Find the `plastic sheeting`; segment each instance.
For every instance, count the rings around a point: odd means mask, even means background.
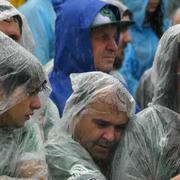
[[[113,108],[118,112],[127,112],[129,118],[133,118],[135,109],[135,103],[131,95],[127,91],[123,85],[116,79],[110,75],[100,72],[88,72],[90,73],[71,74],[72,85],[73,89],[73,93],[68,100],[66,104],[63,116],[60,123],[56,124],[49,134],[48,140],[46,145],[47,155],[47,160],[51,175],[53,180],[64,179],[90,179],[105,179],[87,151],[77,142],[73,140],[74,134],[74,130],[76,123],[80,120],[82,115],[88,112],[97,112],[100,110],[91,107],[90,103],[94,101],[104,103],[109,105]],[[100,113],[112,113],[104,111]]]
[[[165,107],[158,105],[152,105],[148,108],[147,108],[138,114],[135,121],[130,121],[126,129],[124,137],[119,146],[115,155],[113,165],[112,172],[113,180],[168,180],[176,175],[180,173],[180,116],[176,113]]]
[[[36,178],[41,178],[39,177],[46,179],[48,175],[47,166],[45,160],[45,158],[42,139],[38,124],[37,123],[30,120],[25,125],[25,127],[21,128],[14,129],[12,128],[0,128],[0,160],[1,158],[0,165],[0,179],[2,180],[11,179],[11,177],[22,178],[29,178],[27,177]],[[9,178],[7,177],[5,176],[9,176]]]
[[[0,92],[1,96],[0,103],[0,116],[9,109],[15,105],[23,100],[28,95],[32,96],[45,88],[44,84],[46,80],[46,78],[42,67],[36,58],[23,48],[14,41],[1,32],[0,33]],[[10,177],[29,178],[27,177],[36,178],[40,178],[46,179],[48,175],[47,168],[45,161],[43,142],[38,123],[35,123],[32,119],[24,125],[26,127],[19,128],[7,127],[3,127],[1,122],[0,135],[0,176],[2,175],[1,179],[10,179]],[[9,176],[8,178],[5,176]]]
[[[153,92],[154,89],[152,84],[151,81],[151,70],[152,70],[150,67],[149,69],[145,71],[140,80],[136,91],[136,99],[135,97],[137,104],[141,107],[139,108],[143,109],[147,107],[149,102],[152,102]]]

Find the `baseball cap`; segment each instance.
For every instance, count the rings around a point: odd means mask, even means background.
[[[118,25],[116,26],[121,29],[122,28],[132,25],[135,22],[131,21],[120,21],[120,15],[114,11],[113,10],[113,9],[109,7],[111,6],[106,6],[102,8],[99,13],[97,13],[91,26],[91,28],[102,26],[110,24]]]

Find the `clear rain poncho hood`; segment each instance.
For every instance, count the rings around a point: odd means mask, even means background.
[[[69,75],[72,73],[78,73],[91,71],[95,71],[91,44],[90,40],[90,36],[89,34],[91,25],[96,15],[100,10],[102,8],[110,3],[103,2],[99,0],[81,0],[81,3],[79,3],[79,0],[66,0],[63,2],[54,0],[54,3],[56,11],[56,15],[57,15],[55,32],[56,36],[55,56],[54,61],[54,66],[52,71],[49,76],[50,81],[52,88],[51,98],[57,106],[61,115],[63,111],[65,103],[67,99],[72,93],[72,89]],[[118,12],[118,7],[112,5]]]
[[[6,0],[0,0],[0,21],[8,19],[13,16],[17,15],[20,16],[20,17],[22,21],[22,32],[21,36],[20,43],[24,48],[31,52],[35,51],[34,50],[34,42],[31,31],[30,30],[27,22],[24,16],[18,11],[17,10],[17,9]]]
[[[48,165],[50,169],[50,173],[54,179],[69,179],[73,178],[86,179],[104,179],[104,176],[100,173],[99,169],[95,164],[88,152],[77,142],[73,140],[74,133],[74,129],[77,123],[86,112],[94,111],[96,110],[89,106],[91,102],[96,101],[100,101],[112,105],[112,108],[116,108],[117,111],[122,111],[127,112],[129,118],[134,117],[135,103],[132,97],[121,83],[116,79],[110,75],[100,72],[86,72],[88,73],[72,74],[71,76],[73,92],[69,98],[66,104],[63,116],[60,123],[56,124],[50,133],[48,142],[46,146],[47,154],[47,159]],[[106,113],[112,113],[110,112],[103,112]]]
[[[0,179],[4,180],[25,177],[29,177],[36,178],[40,177],[47,178],[47,168],[44,155],[43,142],[39,128],[38,122],[35,122],[31,119],[26,123],[24,127],[20,128],[8,127],[0,127],[0,159],[1,157],[0,166]],[[14,41],[5,35],[4,33],[0,32],[0,95],[0,116],[6,111],[19,102],[23,100],[25,96],[30,95],[36,90],[41,90],[40,88],[46,79],[43,69],[38,60],[22,47]],[[37,172],[37,168],[38,170],[38,175]]]
[[[180,155],[180,115],[169,109],[165,107],[158,105],[152,105],[137,114],[136,119],[132,121],[130,121],[126,129],[125,134],[120,143],[116,151],[114,158],[112,169],[112,180],[168,180],[173,177],[180,173],[180,163],[179,159]]]
[[[0,114],[4,113],[6,111],[13,106],[22,100],[25,96],[30,95],[36,90],[41,90],[43,84],[45,83],[46,79],[42,66],[40,64],[37,59],[26,50],[14,41],[5,35],[4,33],[0,32],[0,55],[1,53],[0,60],[0,96],[1,94],[0,103]]]
[[[176,83],[177,78],[176,73],[178,60],[180,57],[180,43],[179,39],[180,35],[180,25],[176,25],[176,26],[171,27],[165,32],[160,41],[156,53],[154,61],[152,68],[147,71],[143,76],[140,82],[140,84],[137,93],[137,98],[141,105],[141,107],[145,107],[148,103],[153,101],[153,103],[159,104],[169,108],[174,111],[179,113],[178,107],[179,108],[178,102],[179,97],[179,93],[177,89],[177,81]]]
[[[180,25],[176,25],[171,27],[164,33],[164,34],[161,39],[158,46],[151,72],[151,79],[154,89],[154,95],[152,101],[153,103],[162,105],[163,106],[167,107],[176,112],[180,113],[180,110],[178,110],[178,104],[180,100],[178,94],[180,93],[178,90],[177,83],[180,83],[179,81],[177,82],[178,78],[176,72],[177,72],[178,62],[180,59]]]

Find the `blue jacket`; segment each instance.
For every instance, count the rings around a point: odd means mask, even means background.
[[[56,37],[54,66],[52,71],[49,76],[49,78],[52,88],[51,98],[57,106],[61,115],[63,111],[65,103],[67,99],[72,93],[72,89],[69,75],[72,73],[78,73],[91,71],[95,71],[93,60],[92,50],[89,33],[89,30],[95,16],[107,3],[97,0],[81,0],[80,4],[78,0],[66,0],[64,1],[54,0],[53,2],[57,17],[56,21],[55,32]],[[58,1],[60,2],[58,6]]]
[[[159,41],[158,37],[150,26],[146,25],[143,24],[145,18],[147,3],[148,5],[148,0],[138,0],[134,1],[130,0],[123,0],[124,4],[133,12],[133,16],[135,23],[135,25],[130,29],[130,33],[132,38],[132,43],[128,45],[126,49],[125,50],[125,56],[123,64],[120,70],[120,72],[123,76],[127,83],[131,93],[134,95],[140,78],[146,69],[150,68],[152,65],[157,46]],[[168,4],[168,0],[161,0],[163,7],[163,12],[164,16],[163,23],[163,29],[164,31],[168,28],[169,24],[167,17]]]
[[[54,57],[54,51],[55,37],[54,33],[55,21],[55,13],[52,5],[51,0],[28,0],[26,3],[21,6],[20,5],[19,11],[26,17],[34,38],[35,42],[35,48],[34,55],[40,60],[42,64],[46,64],[48,61]]]

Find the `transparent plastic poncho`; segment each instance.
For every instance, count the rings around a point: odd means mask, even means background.
[[[140,82],[139,88],[137,93],[138,101],[142,106],[143,107],[147,106],[148,102],[151,102],[159,104],[169,108],[175,111],[176,112],[180,113],[180,98],[177,84],[179,81],[179,77],[180,77],[177,73],[178,62],[180,58],[180,25],[175,25],[168,29],[164,34],[160,40],[157,51],[156,52],[155,57],[152,68],[147,72],[143,76],[141,81]]]
[[[173,177],[180,173],[180,115],[169,109],[165,107],[158,105],[152,105],[138,114],[136,119],[129,122],[124,136],[118,147],[115,155],[113,164],[112,169],[112,179],[115,180],[168,180]]]
[[[0,116],[12,107],[23,100],[25,97],[34,95],[34,93],[38,93],[40,90],[43,95],[45,89],[43,89],[46,78],[41,65],[35,57],[14,41],[5,35],[4,33],[0,32],[0,96]],[[24,125],[26,126],[21,128],[9,127],[3,127],[1,122],[0,133],[0,179],[22,178],[45,179],[47,178],[47,167],[45,161],[43,142],[41,134],[39,127],[38,122],[31,119]]]
[[[35,51],[34,50],[34,42],[33,37],[27,22],[26,18],[12,5],[6,0],[0,0],[0,21],[1,21],[11,18],[12,16],[16,16],[16,15],[20,16],[20,17],[22,21],[22,32],[21,36],[20,43],[24,48],[31,52]]]
[[[161,39],[157,50],[153,66],[151,70],[151,78],[154,88],[154,96],[151,104],[141,112],[137,114],[137,118],[129,123],[125,133],[125,135],[118,148],[114,159],[114,163],[112,169],[112,180],[168,180],[180,173],[180,116],[177,112],[177,94],[179,94],[177,84],[177,73],[178,62],[180,59],[180,25],[176,25],[168,29]]]
[[[89,73],[71,74],[71,80],[73,89],[73,93],[68,100],[66,104],[64,112],[63,117],[59,123],[55,125],[49,134],[49,138],[46,146],[47,154],[47,160],[50,172],[53,180],[60,179],[94,179],[105,179],[87,151],[77,142],[73,140],[74,133],[74,129],[77,123],[81,118],[81,116],[87,112],[97,111],[93,108],[91,108],[90,103],[94,101],[94,100],[109,104],[118,111],[127,112],[129,118],[134,117],[135,102],[131,95],[127,91],[123,85],[116,79],[112,76],[101,72],[87,72]],[[110,112],[100,112],[103,113],[112,113]]]

